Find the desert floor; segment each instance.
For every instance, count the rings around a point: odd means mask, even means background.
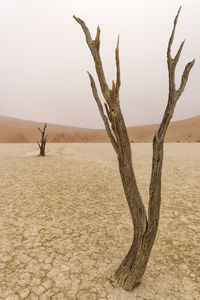
[[[37,144],[0,144],[0,282],[0,299],[14,300],[19,299],[72,299],[83,300],[106,299],[111,300],[160,299],[200,299],[199,273],[200,259],[199,251],[200,247],[199,239],[200,225],[199,217],[200,183],[200,144],[165,144],[162,195],[162,200],[159,230],[143,280],[140,286],[131,293],[111,286],[109,279],[120,263],[128,250],[132,236],[132,225],[127,205],[121,185],[115,153],[110,144],[47,144],[47,157],[38,157]],[[132,144],[134,166],[139,187],[146,206],[148,199],[148,185],[150,177],[151,159],[152,153],[151,144]]]

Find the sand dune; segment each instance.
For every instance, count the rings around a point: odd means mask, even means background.
[[[14,118],[4,116],[0,116],[0,143],[17,143],[36,142],[39,137],[39,133],[36,127],[43,126],[43,123],[42,123]],[[104,129],[90,129],[75,127],[52,124],[48,124],[47,130],[49,137],[49,142],[56,142],[54,143],[63,142],[108,142],[109,140],[106,133]],[[166,142],[200,142],[200,115],[192,118],[179,121],[171,122],[166,137]],[[146,126],[130,127],[128,129],[129,136],[131,141],[136,142],[151,142],[154,134],[158,127],[158,125],[150,125]]]

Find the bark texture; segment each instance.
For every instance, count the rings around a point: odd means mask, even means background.
[[[97,104],[107,132],[118,158],[119,170],[124,191],[131,214],[134,230],[133,241],[128,253],[115,273],[112,278],[112,283],[130,291],[140,284],[141,280],[146,268],[152,247],[154,243],[158,227],[161,198],[161,182],[163,155],[163,146],[165,134],[173,114],[176,103],[184,90],[191,69],[194,64],[194,60],[186,65],[185,69],[182,76],[180,87],[176,90],[175,81],[175,69],[179,59],[184,43],[182,42],[178,51],[174,58],[171,57],[171,48],[173,41],[178,17],[181,9],[180,7],[175,19],[173,28],[168,45],[167,56],[169,75],[169,93],[167,106],[161,123],[158,132],[156,132],[153,141],[153,149],[152,170],[149,191],[149,196],[148,215],[146,212],[137,185],[132,163],[131,147],[124,120],[120,107],[119,92],[121,82],[120,77],[119,46],[119,39],[118,37],[117,46],[115,51],[116,69],[116,81],[112,81],[112,88],[109,88],[105,78],[103,67],[99,51],[100,47],[100,30],[98,26],[95,39],[93,40],[89,31],[84,21],[74,16],[74,18],[81,26],[85,35],[86,41],[93,57],[98,78],[102,94],[105,100],[105,107],[106,115],[100,100],[92,74],[88,73],[94,98]]]
[[[45,134],[46,129],[47,127],[47,123],[45,123],[43,129],[39,128],[37,129],[40,131],[41,135],[40,143],[39,141],[38,144],[40,151],[40,156],[45,156],[45,150],[46,144],[48,137],[49,136]]]

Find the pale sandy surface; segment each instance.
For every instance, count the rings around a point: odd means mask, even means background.
[[[109,282],[109,278],[119,264],[126,253],[131,242],[132,232],[130,216],[121,186],[115,154],[110,144],[47,144],[47,157],[41,158],[36,156],[38,152],[37,145],[33,144],[0,144],[0,299],[12,300],[17,299],[72,299],[83,300],[106,299],[110,300],[159,299],[200,299],[199,275],[200,253],[199,233],[200,229],[199,215],[200,185],[200,144],[166,144],[163,180],[163,198],[161,208],[161,217],[159,230],[149,263],[141,285],[132,293],[128,293],[120,289],[114,289]],[[141,192],[147,204],[151,161],[151,144],[132,144],[135,170]]]

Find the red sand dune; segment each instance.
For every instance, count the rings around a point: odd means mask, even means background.
[[[37,128],[43,126],[43,123],[25,120],[9,117],[4,116],[0,116],[0,143],[17,143],[36,142],[41,137]],[[106,133],[104,129],[88,129],[52,124],[48,124],[47,129],[47,133],[49,136],[49,142],[108,142],[109,140]],[[179,121],[171,122],[166,137],[166,142],[200,142],[200,115],[192,118]],[[129,127],[128,130],[129,136],[131,141],[136,142],[151,142],[154,134],[158,127],[158,125],[149,125],[145,126]]]

